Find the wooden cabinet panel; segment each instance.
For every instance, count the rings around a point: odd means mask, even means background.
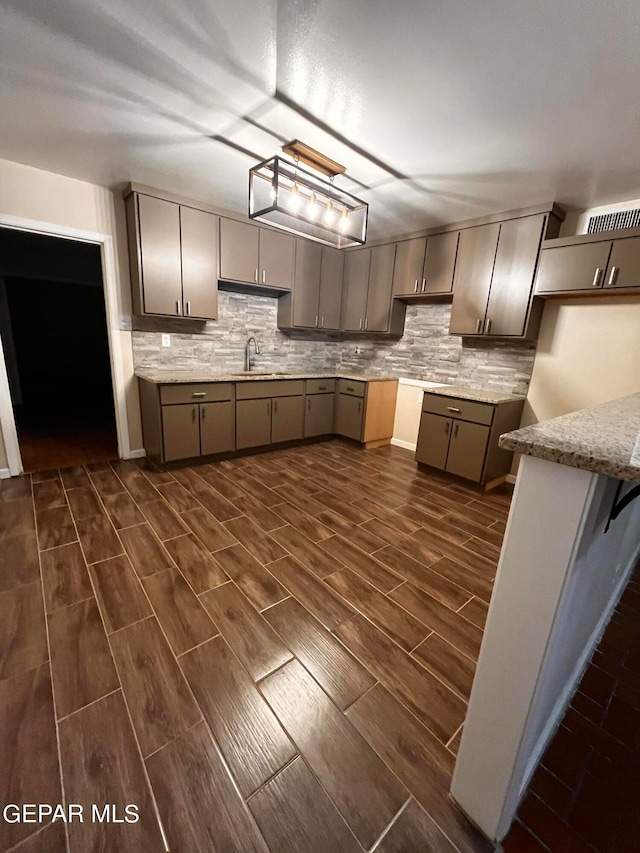
[[[371,249],[364,249],[349,252],[346,259],[346,267],[343,328],[347,331],[359,331],[364,329],[364,321],[366,317],[370,265],[371,261]]]
[[[252,399],[236,401],[236,449],[265,445],[271,443],[271,410],[272,404],[271,399]]]
[[[425,260],[422,275],[421,292],[431,294],[445,294],[452,293],[459,238],[459,232],[449,232],[443,234],[431,236],[427,240]]]
[[[581,290],[590,290],[602,287],[611,248],[611,240],[570,246],[566,246],[543,249],[536,279],[536,293],[546,293]]]
[[[343,287],[344,265],[344,252],[323,245],[321,255],[321,267],[319,304],[318,309],[320,317],[320,327],[325,329],[338,330],[340,326]]]
[[[640,287],[640,237],[617,240],[613,242],[605,284],[605,288],[623,288]]]
[[[259,275],[259,239],[260,231],[256,226],[230,219],[220,218],[220,278],[235,281],[257,283]]]
[[[374,247],[371,251],[371,257],[365,323],[365,328],[372,332],[383,332],[389,329],[395,255],[396,250],[395,243]]]
[[[180,219],[179,206],[174,203],[144,195],[138,195],[139,236],[144,312],[148,314],[180,316],[182,298],[180,231]]]
[[[162,419],[164,450],[164,461],[171,461],[200,456],[200,437],[198,413],[198,406],[193,404],[183,404],[179,405],[162,407]]]
[[[325,394],[315,394],[306,398],[304,433],[304,438],[322,435],[327,435],[333,432],[335,396],[332,392]]]
[[[319,325],[319,306],[322,248],[319,244],[300,239],[296,240],[293,303],[293,325],[299,327],[315,327]]]
[[[486,451],[490,431],[489,427],[472,423],[460,421],[454,421],[450,441],[446,467],[446,471],[477,482],[481,481]]]
[[[259,229],[259,283],[268,286],[290,290],[293,285],[294,259],[294,238],[289,235],[266,229]]]
[[[445,469],[449,444],[452,422],[451,418],[447,418],[425,412],[421,416],[418,438],[415,457],[418,462],[443,470]]]
[[[235,450],[235,434],[234,403],[229,401],[200,404],[200,432],[201,454],[203,455],[226,452]]]
[[[454,281],[454,293],[449,333],[454,334],[467,335],[482,334],[500,228],[499,222],[463,230],[460,235]]]
[[[397,245],[394,273],[393,278],[393,296],[404,295],[417,295],[422,289],[423,272],[427,242],[427,238],[417,238],[400,242]]]
[[[218,245],[218,217],[207,212],[180,206],[180,221],[182,264],[182,292],[184,316],[215,320],[217,315]]]
[[[355,440],[360,441],[362,437],[362,433],[364,412],[364,402],[362,398],[345,394],[336,394],[336,402],[334,426],[335,433]]]
[[[501,224],[485,324],[485,334],[500,336],[520,336],[524,334],[536,264],[547,216],[540,215],[511,220]]]
[[[304,396],[299,396],[276,398],[272,400],[272,412],[271,439],[272,443],[301,439],[303,435],[304,411]]]

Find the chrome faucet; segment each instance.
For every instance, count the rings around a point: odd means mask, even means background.
[[[252,366],[255,364],[255,357],[250,355],[250,347],[252,341],[254,345],[254,351],[255,355],[260,354],[260,350],[258,342],[254,336],[250,336],[246,341],[245,352],[245,371],[250,371]]]

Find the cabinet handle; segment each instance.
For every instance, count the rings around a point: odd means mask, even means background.
[[[592,285],[593,287],[597,287],[600,285],[600,281],[602,273],[602,269],[598,267],[597,267],[595,271],[593,280]]]
[[[268,401],[268,415],[271,415],[271,403],[272,402]]]
[[[206,408],[204,407],[202,407],[200,411],[201,411],[201,421],[204,423],[206,415]]]
[[[259,272],[257,268],[256,267],[254,274],[254,280],[257,284],[258,280],[258,276]]]
[[[182,313],[181,305],[181,301],[177,299],[176,303],[177,309],[176,313],[179,315],[183,314]]]
[[[311,397],[308,397],[307,400],[307,407],[310,412],[311,409]]]
[[[358,402],[358,413],[362,412],[361,411],[361,408],[362,404],[360,399]]]
[[[322,316],[321,318],[320,327],[323,328],[324,326],[324,317]]]
[[[346,389],[349,392],[353,392],[354,390],[354,388],[350,386],[347,386]]]
[[[454,438],[457,437],[459,428],[459,424],[456,422],[454,426],[454,430],[453,434]]]
[[[449,433],[450,427],[450,423],[449,421],[445,421],[445,434],[448,435]]]
[[[368,328],[368,318],[365,318],[364,327],[366,331]]]
[[[362,319],[360,319],[359,324],[359,329],[362,330],[362,321],[363,323]]]
[[[490,334],[492,322],[491,319],[487,319],[486,324],[485,330],[485,334]]]
[[[195,423],[196,419],[196,407],[194,407],[192,411],[192,422]]]
[[[460,408],[449,406],[447,406],[447,409],[452,412],[460,413]]]
[[[320,392],[321,391],[325,391],[327,390],[327,386],[318,386]]]
[[[189,315],[190,315],[190,301],[186,301],[185,306],[186,304],[186,314]]]
[[[265,283],[266,281],[266,271],[264,270],[262,270],[262,283]]]
[[[418,291],[419,285],[419,281],[417,278],[415,281],[415,285],[414,292],[417,293]]]
[[[192,396],[195,398],[196,397],[204,397],[206,396],[206,392],[193,392]]]
[[[480,318],[478,318],[476,322],[476,326],[475,330],[476,334],[479,334],[481,330],[482,319]]]
[[[318,315],[316,315],[315,322],[315,326],[318,327]]]
[[[274,403],[274,414],[277,414],[277,400],[275,400]]]
[[[424,293],[426,288],[426,279],[423,279],[422,281],[422,285],[421,292]]]
[[[611,270],[611,271],[608,282],[608,286],[612,286],[614,285],[618,275],[619,269],[618,267],[613,266]]]

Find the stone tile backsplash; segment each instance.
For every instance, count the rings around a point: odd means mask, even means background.
[[[224,291],[219,291],[219,321],[206,323],[202,329],[186,331],[180,321],[162,321],[162,330],[171,332],[171,346],[163,348],[159,331],[143,330],[154,327],[154,321],[134,320],[133,343],[135,368],[202,367],[218,369],[222,372],[236,372],[244,369],[244,349],[247,336],[255,335],[263,353],[255,359],[257,369],[290,372],[328,369],[357,371],[457,384],[526,395],[534,362],[535,346],[531,344],[465,339],[447,334],[451,304],[408,305],[404,337],[398,340],[328,338],[317,333],[284,333],[277,329],[277,299]]]

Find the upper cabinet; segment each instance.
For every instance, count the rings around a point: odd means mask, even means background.
[[[536,294],[543,296],[591,292],[600,293],[604,290],[618,291],[640,289],[640,235],[635,228],[630,233],[612,232],[605,234],[585,235],[546,241],[543,247],[536,283]]]
[[[409,298],[452,294],[459,235],[458,230],[445,233],[399,242],[397,246],[393,284],[393,293],[396,298]]]
[[[386,333],[393,335],[401,335],[404,325],[405,305],[392,298],[395,255],[396,248],[395,244],[386,244],[372,248],[360,249],[348,252],[345,269],[345,290],[343,304],[343,327],[344,331]]]
[[[218,239],[218,217],[213,214],[166,200],[135,192],[126,197],[127,223],[134,313],[138,315],[168,316],[198,319],[217,319]]]
[[[261,228],[236,220],[220,218],[220,279],[234,281],[282,290],[291,290],[293,282],[294,264],[294,240],[292,236],[268,229]]]
[[[541,312],[540,305],[533,300],[533,287],[542,241],[546,235],[557,234],[560,222],[555,212],[525,216],[463,229],[460,233],[454,280],[454,293],[449,333],[470,336],[526,338],[531,339],[537,336]]]
[[[294,328],[323,329],[329,331],[336,331],[340,329],[344,260],[344,252],[303,239],[296,239],[293,289],[291,293],[286,293],[278,300],[278,326],[285,329]]]

